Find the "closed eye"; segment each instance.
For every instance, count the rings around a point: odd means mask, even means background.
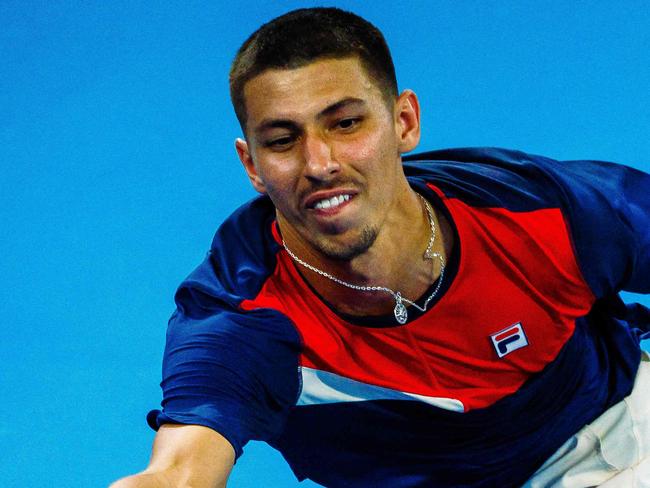
[[[295,137],[291,135],[288,135],[265,141],[263,145],[268,148],[276,150],[283,150],[288,149],[292,145],[295,140]]]

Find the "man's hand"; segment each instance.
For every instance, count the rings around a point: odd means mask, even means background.
[[[166,424],[161,426],[156,436],[149,466],[141,473],[118,480],[109,488],[176,488],[181,487],[206,488],[225,487],[227,479],[234,463],[235,453],[230,443],[222,436],[210,428],[194,425],[180,425]]]

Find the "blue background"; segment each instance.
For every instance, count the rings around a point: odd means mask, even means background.
[[[145,468],[153,435],[144,422],[144,414],[159,403],[160,360],[175,287],[203,259],[217,225],[233,208],[254,194],[236,157],[232,142],[240,133],[228,99],[227,72],[236,48],[263,22],[294,7],[316,5],[310,2],[278,1],[266,6],[261,2],[5,1],[0,2],[0,245],[2,340],[0,344],[0,487],[104,487],[113,479]],[[424,135],[420,149],[482,145],[504,146],[564,159],[592,158],[617,161],[650,170],[650,11],[646,2],[483,1],[343,2],[332,3],[363,15],[383,30],[394,54],[400,87],[414,89],[422,99]],[[289,487],[297,484],[278,454],[261,443],[250,443],[236,467],[229,487]]]

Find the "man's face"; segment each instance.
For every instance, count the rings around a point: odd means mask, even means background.
[[[357,58],[318,60],[301,68],[286,70],[268,70],[249,81],[244,88],[247,113],[246,142],[238,140],[236,144],[238,153],[255,188],[260,192],[268,194],[276,208],[280,228],[287,238],[297,239],[331,258],[350,259],[362,253],[372,245],[396,199],[396,193],[404,188],[400,154],[413,148],[412,138],[404,142],[403,104],[418,106],[414,94],[405,93],[389,106],[378,87],[369,77]]]

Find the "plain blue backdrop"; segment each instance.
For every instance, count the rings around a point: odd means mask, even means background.
[[[254,195],[236,157],[232,142],[240,133],[228,99],[227,72],[236,49],[255,28],[279,13],[315,2],[191,1],[178,2],[5,0],[0,3],[0,245],[2,340],[0,344],[0,487],[100,487],[147,464],[153,432],[144,423],[145,412],[159,405],[160,364],[167,320],[173,309],[174,288],[204,257],[216,227],[233,208]],[[362,14],[383,30],[394,54],[400,88],[412,88],[421,96],[423,135],[420,149],[481,145],[509,147],[563,159],[606,159],[650,170],[650,11],[647,2],[485,1],[449,1],[327,2]],[[277,453],[261,443],[250,443],[236,467],[229,487],[291,487],[297,483]]]

